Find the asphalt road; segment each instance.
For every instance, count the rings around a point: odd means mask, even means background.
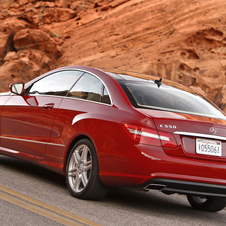
[[[213,213],[197,211],[191,208],[187,201],[185,196],[175,195],[168,196],[156,191],[146,192],[135,191],[124,189],[111,189],[105,199],[101,201],[89,201],[79,200],[71,197],[66,187],[65,178],[55,173],[31,164],[5,157],[0,155],[0,225],[3,226],[21,226],[34,226],[39,225],[44,226],[77,225],[93,225],[118,226],[163,225],[182,226],[203,225],[207,226],[222,225],[226,225],[226,209],[220,212]]]

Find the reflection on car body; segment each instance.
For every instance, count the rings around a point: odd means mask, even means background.
[[[17,83],[10,85],[10,92],[0,94],[1,132],[0,136],[1,142],[0,153],[9,156],[31,162],[65,175],[69,191],[75,197],[85,199],[101,199],[106,195],[109,187],[130,187],[145,190],[159,190],[166,194],[178,193],[187,195],[189,203],[196,209],[211,211],[218,211],[224,209],[226,202],[226,114],[204,97],[184,86],[167,80],[132,72],[110,69],[99,69],[82,66],[68,66],[51,71],[25,84]]]

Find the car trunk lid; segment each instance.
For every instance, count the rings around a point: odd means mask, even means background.
[[[169,137],[169,141],[161,140],[162,145],[165,153],[170,155],[179,156],[209,160],[213,160],[226,161],[226,121],[221,119],[185,114],[164,111],[145,109],[140,109],[138,110],[147,116],[152,118],[155,123],[159,136]]]

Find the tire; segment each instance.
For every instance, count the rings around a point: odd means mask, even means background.
[[[224,209],[226,205],[226,199],[224,198],[215,198],[207,197],[203,198],[199,196],[187,195],[187,198],[191,206],[195,209],[205,211],[213,212],[220,211]]]
[[[97,155],[95,148],[92,142],[88,139],[82,139],[75,144],[70,153],[67,161],[66,170],[66,181],[69,192],[70,191],[71,195],[75,197],[80,199],[84,199],[99,200],[104,198],[108,191],[106,187],[101,183],[99,176],[99,167]]]

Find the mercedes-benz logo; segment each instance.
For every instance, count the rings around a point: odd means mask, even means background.
[[[212,134],[216,134],[216,130],[213,126],[212,128],[211,126],[210,131]]]

